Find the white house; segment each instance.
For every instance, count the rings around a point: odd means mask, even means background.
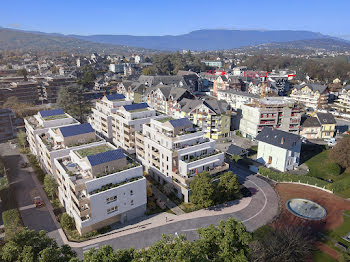
[[[288,170],[292,170],[298,166],[300,159],[301,143],[301,139],[299,135],[294,134],[272,128],[264,127],[262,131],[257,135],[256,140],[260,142],[258,142],[258,146],[257,161],[267,166],[278,170],[284,172]]]

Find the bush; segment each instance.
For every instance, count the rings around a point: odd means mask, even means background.
[[[329,183],[327,182],[314,177],[298,175],[285,173],[279,173],[265,167],[259,167],[259,174],[263,176],[267,177],[277,182],[298,182],[317,186],[322,187],[329,185]]]
[[[328,186],[328,188],[334,191],[335,192],[339,192],[344,190],[350,188],[350,176],[347,177],[343,179],[333,183]]]
[[[23,225],[20,216],[19,211],[16,209],[12,209],[5,211],[2,213],[2,217],[5,229],[5,234],[7,240],[23,229]]]
[[[60,223],[63,229],[70,230],[74,230],[75,228],[75,224],[74,219],[67,214],[68,213],[64,213],[62,215],[61,214]]]

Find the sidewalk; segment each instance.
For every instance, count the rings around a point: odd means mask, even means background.
[[[150,186],[154,195],[163,202],[164,202],[167,207],[173,212],[177,215],[181,215],[186,213],[173,202],[164,194],[155,186],[150,182],[148,180],[147,183],[149,183]]]
[[[186,213],[179,215],[175,215],[165,212],[158,214],[134,224],[126,226],[121,229],[116,230],[94,239],[85,241],[80,243],[68,241],[62,229],[59,229],[59,232],[63,240],[64,244],[67,244],[74,248],[80,248],[91,245],[96,244],[108,240],[142,231],[181,221],[191,219],[204,217],[208,217],[225,214],[228,214],[239,211],[243,209],[249,205],[252,199],[251,197],[239,199],[226,203],[226,205],[219,205],[210,209],[204,209],[196,211],[190,213]]]

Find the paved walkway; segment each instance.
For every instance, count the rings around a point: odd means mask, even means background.
[[[180,208],[164,194],[155,186],[150,182],[148,180],[147,182],[150,186],[152,190],[152,191],[156,198],[161,200],[167,207],[177,215],[181,215],[186,213]]]

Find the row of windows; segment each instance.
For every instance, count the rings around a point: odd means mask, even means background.
[[[112,207],[107,209],[107,214],[109,214],[113,212],[118,211],[118,206],[114,206]]]

